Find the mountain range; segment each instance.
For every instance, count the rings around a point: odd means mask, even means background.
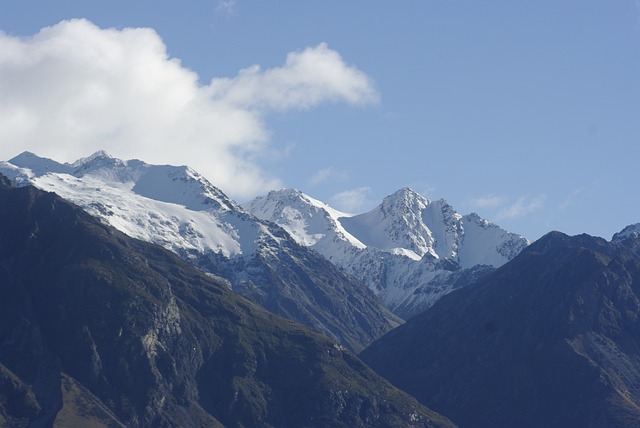
[[[272,312],[305,324],[337,340],[352,351],[358,351],[400,323],[400,319],[389,311],[363,282],[339,269],[316,252],[300,245],[276,224],[258,219],[244,210],[199,174],[186,166],[150,165],[138,160],[118,160],[101,151],[72,163],[63,164],[26,152],[6,162],[0,162],[0,172],[7,176],[17,185],[31,184],[44,190],[52,191],[83,208],[106,223],[133,237],[161,245],[206,271],[228,279],[230,288],[260,304]]]
[[[227,278],[235,291],[248,297],[275,313],[303,323],[339,340],[351,350],[358,351],[406,319],[423,311],[449,291],[467,286],[517,255],[529,242],[521,236],[506,231],[475,214],[460,215],[444,200],[431,201],[406,187],[385,198],[380,205],[367,213],[352,215],[341,212],[295,189],[274,191],[241,207],[196,172],[185,166],[151,165],[139,160],[119,160],[101,151],[70,164],[63,164],[26,152],[6,162],[0,162],[0,170],[17,185],[29,184],[58,194],[131,236],[162,245],[204,270]]]
[[[431,201],[408,188],[398,190],[369,212],[355,215],[344,213],[295,189],[278,190],[240,206],[191,168],[115,159],[102,151],[65,165],[27,152],[0,165],[0,426],[140,426],[316,426],[401,427],[408,426],[635,427],[640,415],[640,224],[627,226],[609,241],[587,235],[569,236],[554,231],[532,243],[473,214],[460,215],[444,200]]]
[[[533,243],[516,257],[472,286],[449,293],[427,311],[411,319],[364,350],[360,356],[369,365],[396,385],[464,427],[516,426],[521,427],[634,427],[640,419],[640,224],[627,227],[610,241],[585,235],[571,237],[558,232],[551,232]]]
[[[453,426],[446,418],[434,413],[375,374],[335,340],[330,339],[306,327],[270,313],[229,290],[227,281],[208,275],[159,246],[134,239],[105,224],[57,195],[28,186],[17,188],[0,175],[0,425],[8,427],[149,427],[153,426],[262,427],[362,427]]]
[[[529,242],[521,236],[504,230],[474,213],[466,215],[459,214],[444,200],[430,201],[409,188],[403,188],[385,198],[380,205],[368,212],[356,215],[341,212],[295,189],[273,191],[246,204],[245,208],[257,217],[279,224],[299,243],[314,249],[347,272],[363,280],[393,312],[405,319],[425,310],[441,297],[455,289],[468,285],[515,257]]]

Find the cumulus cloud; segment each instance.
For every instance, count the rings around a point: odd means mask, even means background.
[[[337,209],[345,212],[354,213],[359,213],[367,203],[367,198],[371,191],[370,187],[364,186],[344,191],[331,197],[332,205]]]
[[[120,158],[138,158],[155,163],[188,164],[207,176],[212,182],[236,197],[247,197],[280,185],[277,178],[271,177],[260,168],[258,162],[268,147],[269,133],[265,118],[269,112],[311,108],[325,102],[344,102],[355,105],[375,102],[378,96],[373,84],[366,74],[351,66],[325,44],[290,53],[283,66],[265,70],[256,65],[241,71],[234,78],[214,78],[209,85],[200,85],[197,74],[183,67],[178,59],[169,57],[164,43],[154,30],[148,28],[102,29],[87,20],[69,20],[43,29],[30,38],[16,38],[0,32],[0,159],[5,160],[26,150],[61,161],[72,161],[102,148]]]
[[[546,199],[546,195],[540,195],[532,198],[527,196],[521,197],[512,204],[500,211],[497,216],[498,220],[505,219],[513,219],[523,217],[542,208]]]
[[[378,95],[370,79],[366,74],[354,67],[348,66],[337,52],[330,49],[324,42],[317,46],[288,54],[285,66],[263,71],[258,64],[242,70],[236,78],[217,78],[212,80],[210,87],[210,95],[215,99],[222,99],[235,106],[250,109],[267,109],[286,110],[292,108],[310,108],[327,101],[345,101],[352,104],[364,104],[378,101]]]

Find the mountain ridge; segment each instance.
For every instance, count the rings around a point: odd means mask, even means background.
[[[260,218],[280,224],[301,244],[314,249],[349,273],[361,279],[398,315],[407,318],[428,308],[440,297],[454,289],[468,285],[492,269],[501,265],[512,258],[529,243],[521,236],[506,231],[473,213],[465,216],[459,214],[443,199],[431,201],[409,188],[403,188],[384,198],[380,205],[366,213],[356,215],[343,213],[297,190],[272,191],[244,205],[247,210]]]
[[[304,323],[339,341],[351,350],[358,351],[402,321],[392,314],[363,283],[328,263],[318,254],[298,245],[281,227],[252,216],[199,174],[186,166],[150,165],[138,160],[121,161],[101,151],[70,164],[62,164],[25,152],[11,161],[0,163],[0,172],[4,172],[18,185],[33,184],[44,190],[53,191],[130,236],[161,245],[203,269],[226,277],[234,290],[260,303],[273,312]]]
[[[0,338],[0,424],[7,426],[111,426],[115,427],[186,426],[401,426],[453,426],[448,420],[422,406],[378,376],[335,341],[301,325],[272,314],[228,289],[225,280],[207,275],[161,247],[132,238],[103,223],[57,195],[28,186],[15,188],[0,175]]]
[[[597,427],[604,426],[634,427],[640,416],[640,252],[632,245],[613,242],[583,234],[571,237],[559,232],[551,232],[532,244],[512,260],[483,278],[474,286],[456,291],[444,297],[431,308],[376,341],[360,354],[365,362],[396,385],[436,410],[445,413],[462,426],[484,427],[501,426]]]

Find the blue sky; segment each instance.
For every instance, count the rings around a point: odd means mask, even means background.
[[[446,198],[463,215],[472,211],[532,240],[551,230],[607,237],[629,224],[640,222],[640,204],[636,187],[640,180],[640,6],[634,1],[412,1],[408,2],[322,1],[115,1],[61,0],[57,2],[0,0],[0,159],[8,159],[26,149],[67,162],[101,148],[121,158],[137,157],[152,162],[190,164],[239,201],[272,188],[295,187],[344,211],[363,212],[394,191],[407,185],[430,199]],[[126,28],[151,28],[135,32]]]

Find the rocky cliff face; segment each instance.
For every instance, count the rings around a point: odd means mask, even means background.
[[[443,298],[430,309],[387,335],[365,350],[361,356],[370,366],[425,404],[447,415],[462,426],[477,427],[513,426],[580,427],[634,427],[640,419],[640,262],[638,239],[631,232],[620,236],[616,243],[584,235],[570,237],[554,231],[534,243],[513,260],[487,276],[474,286],[457,291]]]
[[[105,225],[55,195],[31,187],[11,188],[4,179],[0,184],[0,392],[0,424],[7,426],[131,426],[450,426],[449,422],[382,380],[339,344],[294,322],[275,316],[230,291],[222,279],[206,275],[162,248],[133,239]]]

